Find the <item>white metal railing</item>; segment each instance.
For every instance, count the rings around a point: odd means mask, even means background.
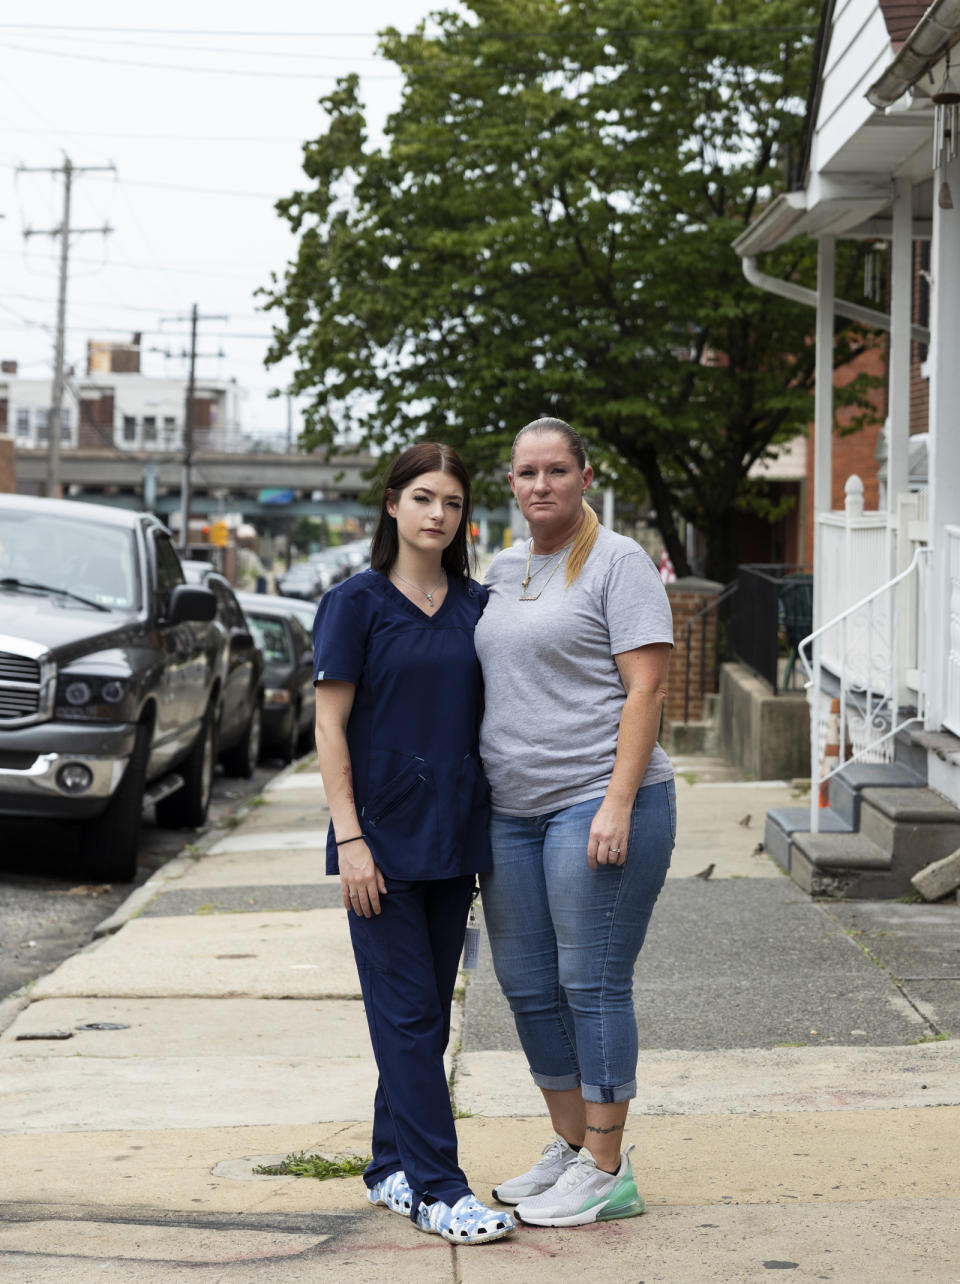
[[[944,725],[955,734],[960,735],[960,527],[948,525],[943,528],[946,544],[949,601],[948,606],[948,640],[946,660],[945,705],[943,720]]]
[[[832,620],[844,614],[852,603],[884,585],[895,571],[892,561],[892,533],[890,520],[885,512],[865,512],[863,506],[863,483],[854,473],[846,482],[844,512],[822,512],[818,517],[820,539],[816,566],[817,586],[817,620]],[[839,664],[839,655],[830,653],[828,645],[822,661],[835,670]]]
[[[798,652],[805,671],[811,707],[811,832],[818,833],[821,788],[850,761],[891,761],[894,736],[908,725],[923,720],[924,692],[920,681],[912,692],[905,682],[904,658],[915,660],[917,670],[923,644],[923,605],[926,599],[921,580],[930,548],[918,546],[908,567],[855,602],[815,630],[799,644]],[[825,667],[832,671],[839,686],[835,754],[833,743],[828,756],[828,729],[832,724],[830,704],[823,689]],[[915,630],[905,610],[916,602],[921,626]],[[960,584],[958,580],[958,678],[960,682]]]

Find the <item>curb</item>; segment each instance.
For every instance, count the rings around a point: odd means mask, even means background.
[[[140,913],[144,907],[170,883],[183,876],[185,872],[199,861],[223,835],[218,828],[212,826],[200,832],[197,841],[185,845],[183,849],[130,894],[113,913],[96,925],[92,933],[93,941],[114,934]],[[303,759],[298,757],[269,779],[270,784],[298,771]],[[236,813],[231,813],[240,823],[251,810],[249,801],[245,801]]]

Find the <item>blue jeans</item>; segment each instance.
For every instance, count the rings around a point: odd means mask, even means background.
[[[676,832],[676,798],[673,781],[640,788],[634,803],[625,864],[591,870],[587,861],[588,831],[603,799],[594,799],[542,816],[521,819],[494,812],[491,823],[494,870],[480,877],[484,915],[498,980],[508,1000],[533,1079],[540,1088],[559,1091],[580,1088],[584,1100],[602,1103],[626,1101],[635,1096],[638,1040],[632,990],[634,968],[654,906],[667,874]]]

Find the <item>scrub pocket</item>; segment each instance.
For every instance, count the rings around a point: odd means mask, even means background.
[[[360,817],[362,829],[372,831],[386,843],[397,843],[436,846],[438,836],[436,790],[432,769],[423,759],[388,751],[393,769],[386,782],[362,808]]]
[[[489,822],[490,787],[478,758],[473,753],[463,756],[456,784],[456,801],[459,833],[465,838],[478,828],[487,829]]]

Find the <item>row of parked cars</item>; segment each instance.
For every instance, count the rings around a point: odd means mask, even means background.
[[[369,565],[370,540],[362,539],[327,548],[311,554],[304,560],[292,564],[288,570],[276,578],[278,592],[286,596],[315,601],[334,584],[347,578],[357,571]]]
[[[161,826],[200,826],[205,822],[217,759],[229,775],[250,776],[264,750],[287,762],[313,740],[312,629],[315,602],[238,592],[208,564],[182,563],[167,528],[152,515],[99,505],[0,494],[0,817],[33,817],[67,822],[75,843],[78,874],[96,881],[124,881],[135,876],[142,812],[151,805]]]

